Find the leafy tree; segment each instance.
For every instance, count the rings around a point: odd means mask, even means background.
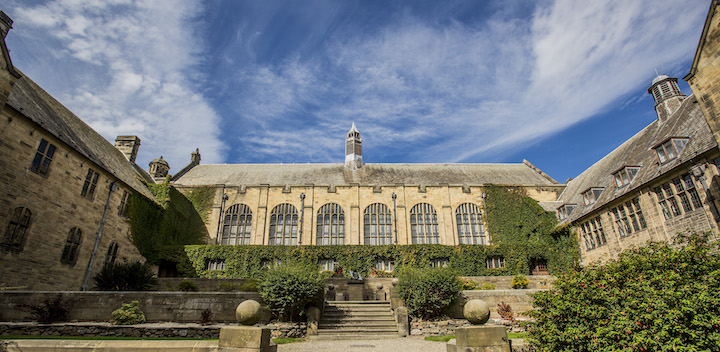
[[[281,320],[288,321],[292,321],[296,319],[304,313],[309,304],[316,302],[322,301],[323,281],[315,264],[310,265],[301,263],[284,263],[268,269],[260,283],[259,288],[259,292],[268,309],[277,315]]]
[[[399,282],[397,287],[400,297],[404,299],[408,312],[412,315],[424,318],[432,318],[440,315],[443,309],[447,307],[457,296],[459,292],[463,287],[463,283],[458,277],[455,270],[447,268],[419,268],[405,267],[400,271]]]
[[[528,327],[535,345],[542,351],[716,351],[720,348],[720,260],[717,245],[708,244],[708,234],[678,234],[675,245],[663,243],[650,243],[645,247],[624,251],[618,258],[603,265],[567,271],[560,274],[550,291],[535,293],[534,310],[529,313],[537,320]]]

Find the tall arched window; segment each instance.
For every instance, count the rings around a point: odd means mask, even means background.
[[[364,243],[367,245],[379,245],[392,244],[392,217],[388,207],[380,203],[374,203],[367,207],[364,212]]]
[[[439,243],[439,235],[437,214],[434,208],[430,204],[424,203],[419,203],[412,208],[410,214],[412,244],[435,244]]]
[[[225,216],[223,222],[223,227],[221,241],[221,245],[246,245],[250,244],[251,225],[252,219],[252,213],[249,207],[243,204],[237,204],[228,208],[225,212]]]
[[[344,244],[345,234],[345,224],[344,213],[341,207],[337,204],[333,203],[329,203],[320,208],[317,215],[317,245],[340,245]]]
[[[269,245],[297,245],[298,220],[298,213],[295,207],[290,204],[285,203],[277,206],[272,210],[270,222]]]
[[[1,244],[14,249],[22,250],[24,244],[32,213],[29,209],[22,207],[16,207],[13,212],[5,232],[5,235]]]
[[[106,255],[105,263],[108,264],[113,264],[115,261],[117,257],[118,249],[118,245],[115,241],[111,242],[108,248]]]
[[[481,213],[479,207],[471,203],[466,203],[459,206],[456,210],[456,215],[457,231],[460,244],[490,244],[486,240]]]
[[[61,256],[61,262],[65,264],[72,265],[76,263],[78,255],[79,250],[79,246],[81,242],[82,233],[80,229],[74,226],[70,231],[66,240],[66,243]]]

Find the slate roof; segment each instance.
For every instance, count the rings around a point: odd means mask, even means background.
[[[224,184],[230,186],[270,184],[268,185],[345,185],[353,183],[364,185],[392,185],[396,184],[429,185],[447,184],[454,185],[476,185],[491,184],[514,185],[559,185],[556,181],[541,173],[528,162],[517,164],[406,164],[370,163],[355,171],[347,168],[342,164],[241,164],[197,165],[174,182],[184,186]]]
[[[576,208],[565,222],[574,221],[635,190],[689,161],[699,155],[718,146],[696,100],[695,95],[691,95],[685,99],[679,109],[663,123],[656,120],[569,182],[565,190],[558,199],[563,204],[578,204]],[[671,137],[686,137],[690,140],[677,158],[660,166],[656,153],[653,148],[659,145]],[[617,171],[626,166],[641,166],[631,183],[618,189],[612,175]],[[605,189],[595,203],[588,206],[584,205],[581,194],[590,188],[604,187]]]
[[[82,155],[130,187],[149,198],[154,199],[147,187],[140,181],[132,163],[108,141],[80,119],[24,74],[16,82],[7,100],[7,104],[19,111],[26,117]]]

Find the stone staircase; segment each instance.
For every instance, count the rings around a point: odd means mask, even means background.
[[[315,339],[334,339],[338,340],[351,339],[374,339],[399,337],[398,328],[389,301],[326,301],[323,315],[318,325],[318,335],[311,337]]]

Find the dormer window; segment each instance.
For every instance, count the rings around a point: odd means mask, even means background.
[[[671,138],[664,142],[660,145],[654,148],[657,154],[659,160],[661,164],[663,164],[669,161],[674,160],[677,156],[681,154],[689,140],[688,138]]]
[[[624,187],[630,183],[633,179],[641,167],[633,166],[626,166],[613,174],[614,179],[618,188]]]
[[[604,189],[605,188],[591,188],[582,193],[583,200],[586,207],[587,206],[595,203],[602,193]]]
[[[576,204],[565,204],[557,209],[558,215],[559,220],[563,220],[568,218],[573,211],[577,206]]]

